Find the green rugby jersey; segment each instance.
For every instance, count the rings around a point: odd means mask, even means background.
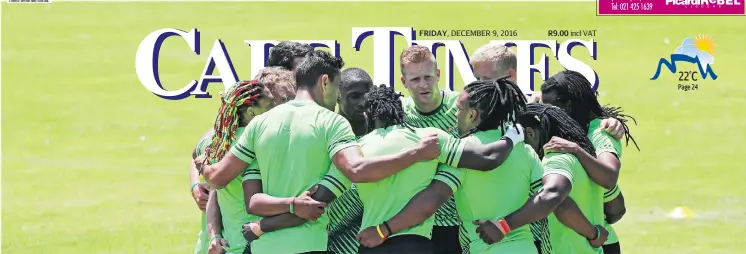
[[[235,178],[224,188],[217,190],[218,202],[221,212],[221,220],[223,227],[221,233],[228,244],[229,248],[226,249],[226,253],[243,253],[246,247],[246,241],[242,234],[242,224],[260,219],[259,217],[246,213],[242,182],[246,179],[247,172],[255,170],[257,164],[253,163],[240,177]],[[198,156],[201,155],[211,142],[211,137],[203,140],[198,146]],[[205,241],[207,241],[204,247],[204,252],[200,253],[206,253],[209,243],[209,235],[205,227]],[[239,136],[244,132],[245,128],[238,128],[235,135]]]
[[[540,250],[540,253],[547,254],[553,254],[550,241],[549,233],[548,218],[544,218],[530,224],[530,229],[533,236],[534,241],[538,241]],[[531,184],[532,190],[532,195],[538,193],[542,187],[543,189],[542,180]],[[535,151],[531,155],[537,160],[541,161],[541,160]],[[543,165],[542,168],[543,171]]]
[[[360,229],[363,215],[363,204],[359,196],[357,189],[354,184],[339,197],[334,200],[329,206],[327,212],[329,219],[328,234],[329,232],[328,251],[337,254],[357,254],[360,244],[355,238]]]
[[[544,174],[559,174],[567,178],[572,183],[572,189],[569,195],[577,204],[581,211],[590,222],[595,225],[601,225],[604,221],[603,205],[602,201],[604,189],[592,181],[576,157],[570,154],[556,153],[549,153],[544,156],[542,163],[545,170]],[[603,253],[602,248],[593,248],[584,236],[567,227],[560,222],[553,213],[548,216],[549,230],[552,252],[560,254],[568,253],[589,254],[598,254]]]
[[[241,175],[241,186],[243,189],[243,182],[250,180],[261,180],[261,176],[260,174],[258,162],[254,161]],[[246,213],[245,207],[243,212],[248,215],[243,224],[250,222],[257,221],[263,219],[259,216]],[[230,250],[235,250],[235,253],[241,253],[238,248],[232,248],[231,246]],[[242,226],[238,232],[242,238]],[[246,201],[245,197],[242,197],[244,207]],[[242,239],[245,240],[245,238]],[[225,232],[224,235],[225,237]]]
[[[206,215],[203,211],[201,214],[201,230],[198,235],[198,239],[194,250],[194,254],[207,254],[209,246],[209,242],[210,238],[209,234],[207,230],[207,220]],[[201,139],[198,143],[196,148],[196,152],[197,156],[204,154],[205,150],[210,144],[212,139],[212,135],[208,135],[208,136]],[[202,183],[204,183],[203,177],[200,177]]]
[[[423,113],[417,110],[415,103],[411,96],[402,99],[403,106],[408,123],[419,128],[433,127],[447,132],[455,137],[459,137],[457,126],[457,118],[456,113],[458,109],[456,104],[459,96],[459,92],[441,90],[441,94],[443,98],[441,105],[435,110],[429,113]],[[461,224],[457,210],[454,198],[451,198],[435,213],[435,226],[456,226]]]
[[[438,135],[441,154],[437,160],[418,162],[399,172],[377,182],[356,184],[360,198],[365,207],[361,226],[362,229],[378,225],[391,218],[404,208],[415,195],[426,188],[432,181],[437,171],[439,161],[451,165],[457,165],[464,147],[464,143],[441,130],[434,128],[416,128],[412,129],[402,126],[397,125],[377,129],[366,135],[360,140],[362,153],[368,156],[381,156],[394,154],[417,146],[421,138],[434,134]],[[391,236],[406,235],[416,235],[431,238],[434,221],[432,217],[422,223],[397,233]]]
[[[329,218],[329,223],[328,230],[329,234],[328,245],[328,251],[337,254],[357,254],[360,243],[355,238],[360,229],[363,213],[363,204],[360,198],[356,187],[353,183],[349,190],[345,191],[342,195],[336,198],[328,207],[326,212]],[[360,136],[355,138],[359,140]]]
[[[265,113],[255,117],[249,124],[237,143],[231,149],[231,153],[247,163],[258,162],[264,193],[277,197],[295,197],[317,184],[322,184],[339,197],[351,184],[340,172],[332,167],[331,157],[342,149],[356,145],[355,137],[347,120],[335,113],[318,105],[312,101],[293,100],[276,107]],[[299,226],[266,233],[252,243],[251,249],[255,253],[271,253],[275,254],[298,253],[313,251],[327,251],[327,235],[328,215],[324,214],[316,221],[310,221]]]
[[[247,243],[242,234],[242,225],[249,222],[259,220],[260,217],[248,214],[246,210],[243,188],[242,184],[248,171],[256,170],[258,164],[252,163],[242,174],[232,180],[223,189],[217,189],[218,204],[220,208],[222,225],[223,226],[221,234],[228,244],[229,248],[226,249],[226,253],[231,254],[235,253],[238,254],[243,253],[246,247]],[[246,128],[237,128],[235,136],[241,136]]]
[[[454,192],[459,214],[469,238],[468,250],[472,253],[537,253],[532,234],[528,225],[514,229],[502,240],[495,244],[489,245],[482,241],[476,231],[477,226],[469,222],[476,220],[494,220],[503,218],[522,207],[532,194],[532,185],[540,185],[543,174],[543,169],[540,161],[532,148],[524,144],[517,144],[502,165],[492,171],[480,171],[465,169],[458,169],[445,165],[441,165],[435,179],[448,184]],[[502,136],[501,130],[490,130],[477,132],[463,139],[466,142],[472,142],[480,144],[488,144],[499,140]]]
[[[614,153],[621,161],[622,151],[622,146],[620,141],[610,135],[604,130],[600,128],[602,120],[600,119],[595,119],[589,123],[588,137],[595,149],[597,156],[605,152]],[[618,236],[612,226],[604,221],[602,225],[609,231],[608,239],[604,244],[611,244],[619,242]],[[603,203],[608,202],[616,198],[619,194],[621,192],[618,185],[610,190],[606,190],[603,199]]]

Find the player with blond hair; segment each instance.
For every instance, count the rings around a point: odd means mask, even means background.
[[[517,58],[515,53],[510,48],[500,44],[489,43],[479,47],[474,52],[470,59],[470,63],[472,64],[474,75],[478,80],[492,80],[505,77],[514,82],[517,82],[517,77],[516,73],[517,65]]]
[[[453,136],[458,137],[456,113],[458,109],[456,105],[459,93],[453,91],[441,90],[438,85],[440,76],[440,71],[437,66],[437,61],[429,48],[421,45],[414,45],[409,47],[401,53],[400,59],[401,82],[408,91],[410,96],[402,100],[407,122],[413,126],[419,128],[433,127],[445,131]],[[435,213],[435,225],[432,232],[432,240],[436,253],[461,253],[461,246],[458,235],[462,236],[461,242],[469,242],[465,238],[465,232],[459,233],[460,219],[457,212],[455,199],[451,198]]]

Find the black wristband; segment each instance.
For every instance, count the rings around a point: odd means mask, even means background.
[[[389,236],[392,234],[392,233],[391,229],[386,221],[384,221],[383,224],[386,228],[388,232]]]

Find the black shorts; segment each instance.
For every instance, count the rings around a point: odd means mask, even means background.
[[[462,253],[461,245],[459,241],[459,234],[460,226],[434,226],[432,234],[432,244],[433,242],[434,253],[439,254],[455,254]]]
[[[534,241],[535,245],[537,249],[537,253],[539,254],[545,254],[543,253],[542,253],[541,242],[542,241]]]
[[[615,243],[602,246],[603,248],[604,254],[620,254],[621,252],[620,246],[619,242]]]
[[[382,244],[374,248],[369,248],[362,246],[359,247],[359,254],[399,254],[403,253],[412,254],[433,254],[433,246],[431,240],[425,237],[416,235],[402,235],[400,236],[395,236],[388,239]]]

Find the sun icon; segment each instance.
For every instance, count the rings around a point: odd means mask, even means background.
[[[715,44],[712,38],[708,35],[699,35],[697,36],[696,36],[693,43],[695,47],[699,50],[704,51],[714,56],[715,52]]]

